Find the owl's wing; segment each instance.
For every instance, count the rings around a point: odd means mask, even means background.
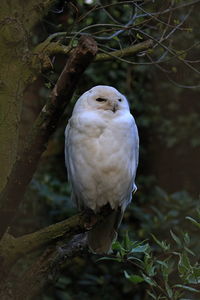
[[[133,184],[133,192],[134,194],[137,190],[137,187],[135,183],[135,178],[138,165],[139,159],[139,138],[137,126],[136,125],[134,120],[133,135],[133,151],[134,153],[133,160],[132,164],[134,169]]]
[[[68,127],[70,127],[69,122],[67,126],[66,125],[65,134],[65,146],[64,151],[65,149],[64,153],[65,151],[65,165],[67,169],[68,179],[69,180],[70,180],[69,167],[69,152],[68,154],[69,147],[68,149],[69,141],[69,132],[70,128]]]
[[[72,190],[71,194],[71,198],[73,203],[76,203],[77,206],[80,210],[80,204],[75,194],[74,181],[75,180],[74,176],[72,160],[73,160],[73,152],[71,148],[71,143],[70,139],[72,132],[70,131],[74,130],[71,128],[70,120],[69,120],[65,130],[65,163],[67,170],[68,180],[70,183]]]

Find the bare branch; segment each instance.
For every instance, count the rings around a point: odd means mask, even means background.
[[[143,42],[142,42],[124,49],[120,50],[113,51],[109,53],[110,52],[103,54],[98,54],[95,60],[97,62],[101,61],[105,61],[110,60],[116,58],[130,57],[134,55],[135,54],[148,49],[152,47],[153,46],[153,42],[152,40],[148,40]]]
[[[164,36],[164,35],[160,38],[160,42],[162,42],[166,40],[173,34],[174,34],[174,32],[178,30],[184,23],[188,18],[190,15],[192,11],[192,9],[190,9],[187,15],[183,17],[183,19],[180,23],[175,26],[174,27],[168,34]]]
[[[149,34],[145,32],[142,30],[139,29],[137,30],[141,33],[145,36],[151,39],[158,44],[163,48],[166,50],[178,60],[180,61],[184,64],[190,69],[194,71],[195,73],[200,74],[200,71],[193,67],[193,66],[183,59],[182,60],[179,56],[181,55],[177,55],[177,53],[173,50],[168,47],[164,44],[159,41]]]
[[[121,27],[122,25],[123,29],[117,31],[110,36],[106,37],[97,37],[97,36],[94,38],[101,40],[109,40],[113,39],[113,38],[118,36],[124,32],[125,31],[133,24],[137,17],[137,7],[136,5],[136,10],[132,17],[130,19],[125,25],[121,24]]]
[[[122,24],[116,20],[107,9],[103,7],[103,5],[100,0],[99,1],[99,3],[101,6],[106,15],[108,16],[111,21],[117,24]]]
[[[146,12],[137,16],[137,18],[139,18],[149,16],[157,16],[169,13],[170,12],[189,6],[190,6],[200,3],[200,0],[195,0],[193,1],[189,1],[191,2],[186,1],[186,2],[176,6],[172,7],[170,7],[162,11],[157,12],[153,13]]]

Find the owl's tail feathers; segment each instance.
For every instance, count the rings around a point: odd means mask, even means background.
[[[104,220],[100,223],[96,224],[87,234],[88,241],[88,245],[91,251],[97,254],[102,254],[109,253],[111,250],[112,243],[116,240],[117,236],[117,231],[120,225],[123,216],[123,212],[120,207],[118,210],[112,210],[110,214],[104,218]]]

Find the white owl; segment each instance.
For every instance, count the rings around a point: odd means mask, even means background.
[[[88,243],[91,250],[96,253],[106,253],[110,251],[113,240],[117,238],[117,231],[122,219],[124,211],[132,198],[132,192],[136,192],[135,177],[138,164],[139,142],[138,133],[134,118],[130,113],[129,105],[126,98],[114,88],[109,86],[100,85],[94,87],[82,95],[78,100],[75,105],[72,116],[69,121],[65,133],[65,157],[68,176],[72,189],[72,198],[77,204],[79,209],[89,208],[96,213],[100,212],[103,207],[109,204],[112,210],[102,223],[96,225],[88,233]]]

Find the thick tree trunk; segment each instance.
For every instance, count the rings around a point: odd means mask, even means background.
[[[13,45],[13,42],[5,39],[6,38],[1,31],[0,34],[0,68],[1,72],[0,83],[0,159],[1,163],[0,176],[0,192],[5,185],[8,176],[10,172],[12,166],[16,159],[18,141],[19,123],[21,113],[22,99],[21,95],[23,91],[24,86],[24,82],[22,78],[21,69],[19,59],[16,54],[16,49]],[[6,47],[9,42],[10,48]]]
[[[31,65],[32,54],[29,50],[29,44],[28,40],[29,31],[33,24],[30,20],[32,18],[25,18],[24,14],[31,10],[31,2],[39,2],[37,1],[28,1],[25,5],[21,6],[21,1],[13,1],[1,0],[0,21],[0,160],[1,164],[0,169],[0,192],[1,192],[6,183],[12,167],[16,159],[18,143],[19,127],[21,113],[23,93],[28,83],[32,81],[34,76],[34,71]]]
[[[0,172],[0,190],[1,192],[6,183],[12,167],[16,159],[18,145],[19,129],[20,120],[21,116],[22,100],[23,92],[26,86],[26,76],[29,72],[23,64],[19,61],[21,57],[14,57],[14,51],[4,51],[0,48],[0,68],[1,72],[0,103],[0,159],[1,163]],[[2,58],[6,55],[6,59]],[[1,36],[0,38],[0,45],[1,43]],[[27,71],[27,74],[24,73]]]

